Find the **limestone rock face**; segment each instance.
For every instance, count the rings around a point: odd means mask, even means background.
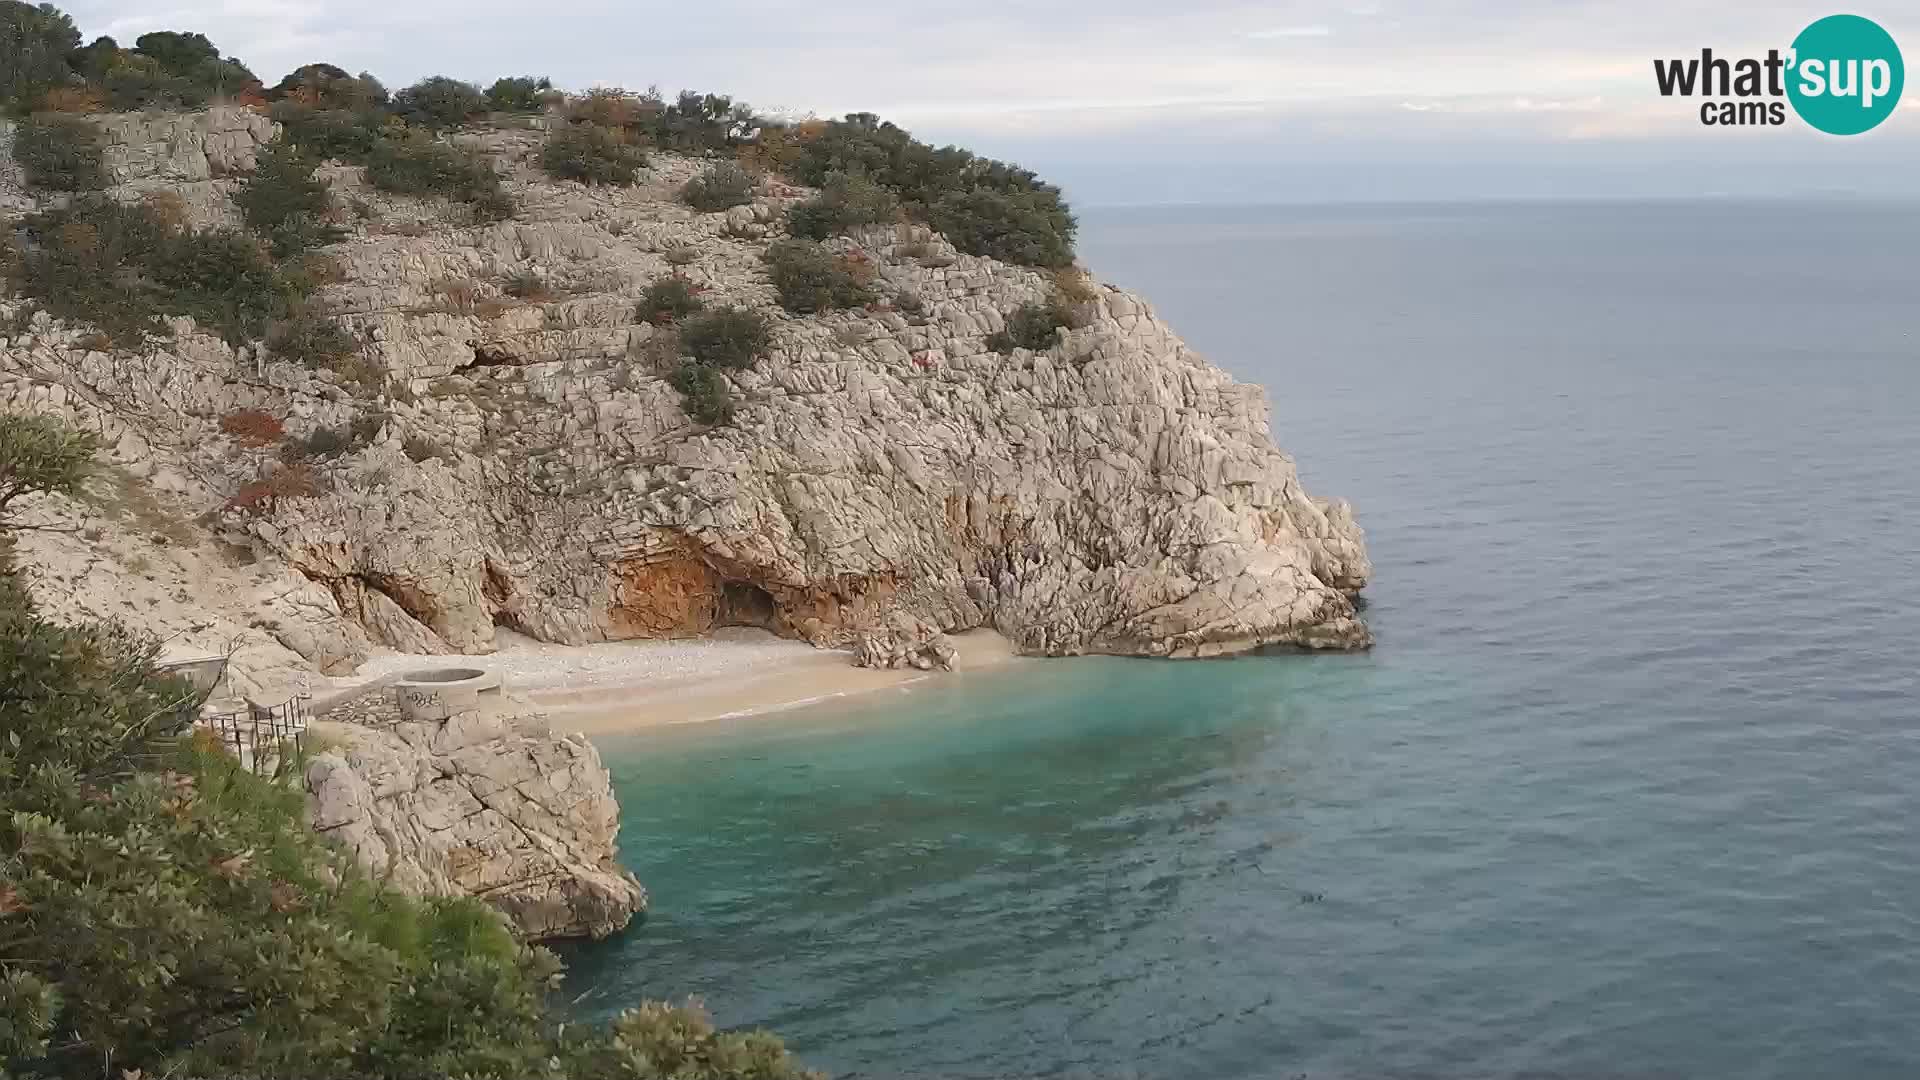
[[[582,736],[553,734],[538,717],[486,709],[456,709],[434,719],[403,719],[385,703],[358,706],[353,722],[320,722],[314,729],[338,746],[314,757],[305,776],[311,827],[349,850],[370,873],[416,895],[474,896],[499,909],[525,938],[606,937],[647,905],[644,888],[613,861],[619,817],[608,774],[594,748]]]
[[[337,202],[355,207],[350,239],[326,249],[340,272],[318,297],[359,340],[378,388],[225,346],[181,320],[170,343],[137,358],[87,352],[83,330],[37,318],[5,344],[0,394],[60,409],[137,440],[134,466],[214,512],[226,540],[315,585],[333,605],[286,591],[259,623],[318,666],[341,667],[378,644],[424,653],[487,651],[499,626],[557,643],[698,635],[726,625],[754,625],[856,653],[864,663],[946,665],[944,634],[992,626],[1027,653],[1207,656],[1273,644],[1351,649],[1371,643],[1354,601],[1371,572],[1362,534],[1345,502],[1310,497],[1271,435],[1265,396],[1197,356],[1137,295],[1093,284],[1074,305],[1075,325],[1043,350],[987,348],[1010,312],[1055,290],[1047,274],[961,253],[923,226],[878,227],[828,243],[873,273],[875,305],[797,318],[778,308],[762,255],[786,234],[784,209],[811,192],[770,181],[750,205],[703,215],[674,197],[703,164],[659,153],[632,189],[551,182],[536,170],[540,133],[520,128],[466,132],[460,138],[491,154],[519,208],[514,220],[476,226],[456,206],[374,192],[354,166],[324,166]],[[676,359],[671,332],[638,320],[634,302],[650,282],[680,274],[712,305],[738,304],[767,314],[774,344],[751,368],[731,373],[736,419],[717,429],[692,423],[665,377]],[[186,117],[109,118],[121,193],[208,184],[209,215],[232,214],[216,174],[246,168],[271,125],[242,109]],[[239,446],[218,431],[218,417],[240,407],[284,416],[290,437],[371,418],[379,434],[320,465],[311,493],[221,510],[222,499],[279,468],[272,448]]]

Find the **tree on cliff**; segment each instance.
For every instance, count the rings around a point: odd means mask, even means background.
[[[67,55],[78,47],[81,37],[71,18],[48,3],[36,6],[14,0],[0,0],[0,104],[7,112],[24,113],[33,108],[48,89],[66,83],[72,77]]]
[[[566,1032],[544,1008],[559,969],[550,953],[516,943],[494,914],[473,900],[415,900],[372,881],[306,830],[301,793],[283,780],[255,775],[193,729],[194,692],[156,669],[157,645],[111,626],[59,626],[37,615],[8,543],[36,496],[80,493],[93,470],[94,441],[43,418],[0,414],[0,1076],[445,1077],[666,1080],[783,1080],[806,1077],[771,1035],[719,1033],[696,1011],[649,1004],[625,1014],[606,1031]]]

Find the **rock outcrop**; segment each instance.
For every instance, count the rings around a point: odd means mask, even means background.
[[[702,164],[660,153],[633,189],[550,182],[532,165],[542,133],[509,127],[461,136],[492,154],[520,211],[504,224],[469,225],[457,206],[379,194],[349,165],[324,167],[338,203],[355,207],[351,238],[327,249],[340,274],[320,297],[362,342],[361,363],[384,374],[384,388],[231,348],[180,320],[171,341],[138,357],[89,351],[85,330],[36,316],[6,332],[0,399],[58,410],[102,430],[122,463],[209,519],[223,542],[254,557],[263,607],[239,621],[325,670],[345,670],[381,644],[416,652],[484,652],[501,625],[553,643],[699,635],[724,625],[758,625],[825,646],[857,648],[864,663],[946,666],[945,633],[990,625],[1027,653],[1204,656],[1274,644],[1353,649],[1371,641],[1354,603],[1370,572],[1362,535],[1345,503],[1310,497],[1270,437],[1265,398],[1190,351],[1138,296],[1094,286],[1052,348],[995,353],[985,341],[1017,306],[1049,295],[1045,274],[963,254],[923,227],[877,228],[830,243],[871,270],[883,301],[868,309],[794,318],[777,308],[761,257],[803,189],[769,184],[751,205],[705,215],[673,198]],[[664,377],[673,354],[664,332],[635,318],[638,293],[664,274],[685,276],[710,304],[743,304],[774,320],[774,348],[752,368],[730,375],[740,401],[732,425],[712,429],[691,422]],[[124,197],[180,186],[197,221],[231,221],[230,190],[269,131],[254,113],[110,119],[110,164]],[[370,421],[371,441],[312,466],[316,481],[284,499],[221,507],[243,485],[284,468],[272,447],[251,448],[221,433],[218,418],[243,407],[283,417],[291,437]]]
[[[351,718],[316,723],[312,730],[331,746],[312,759],[305,777],[312,828],[349,850],[371,874],[415,895],[473,896],[492,904],[528,939],[608,936],[646,906],[645,889],[613,861],[619,816],[608,773],[592,745],[579,735],[556,735],[539,716],[504,703],[415,706],[403,714],[390,696],[379,696],[341,710]]]

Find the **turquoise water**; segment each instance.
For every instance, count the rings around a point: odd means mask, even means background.
[[[570,955],[586,1012],[641,996],[704,995],[722,1022],[774,1027],[811,1061],[848,1077],[1909,1077],[1920,1067],[1920,337],[1920,210],[1866,206],[1671,204],[1089,214],[1084,255],[1103,275],[1142,289],[1195,347],[1274,390],[1275,431],[1315,492],[1354,499],[1378,568],[1367,613],[1381,644],[1365,656],[1275,655],[1216,662],[1053,661],[941,680],[920,691],[604,744],[624,808],[623,855],[656,899],[645,925]]]

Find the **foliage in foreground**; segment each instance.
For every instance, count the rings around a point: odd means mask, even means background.
[[[0,414],[0,1075],[78,1077],[161,1075],[297,1080],[323,1077],[620,1080],[808,1080],[772,1035],[717,1032],[699,1010],[644,1003],[603,1030],[561,1026],[545,1004],[559,971],[552,954],[516,943],[495,914],[472,900],[414,900],[374,882],[304,828],[303,798],[287,777],[257,776],[191,729],[193,691],[155,669],[156,644],[109,626],[56,626],[36,613],[7,545],[17,498],[40,493],[77,493],[87,481],[95,444],[46,419]]]

